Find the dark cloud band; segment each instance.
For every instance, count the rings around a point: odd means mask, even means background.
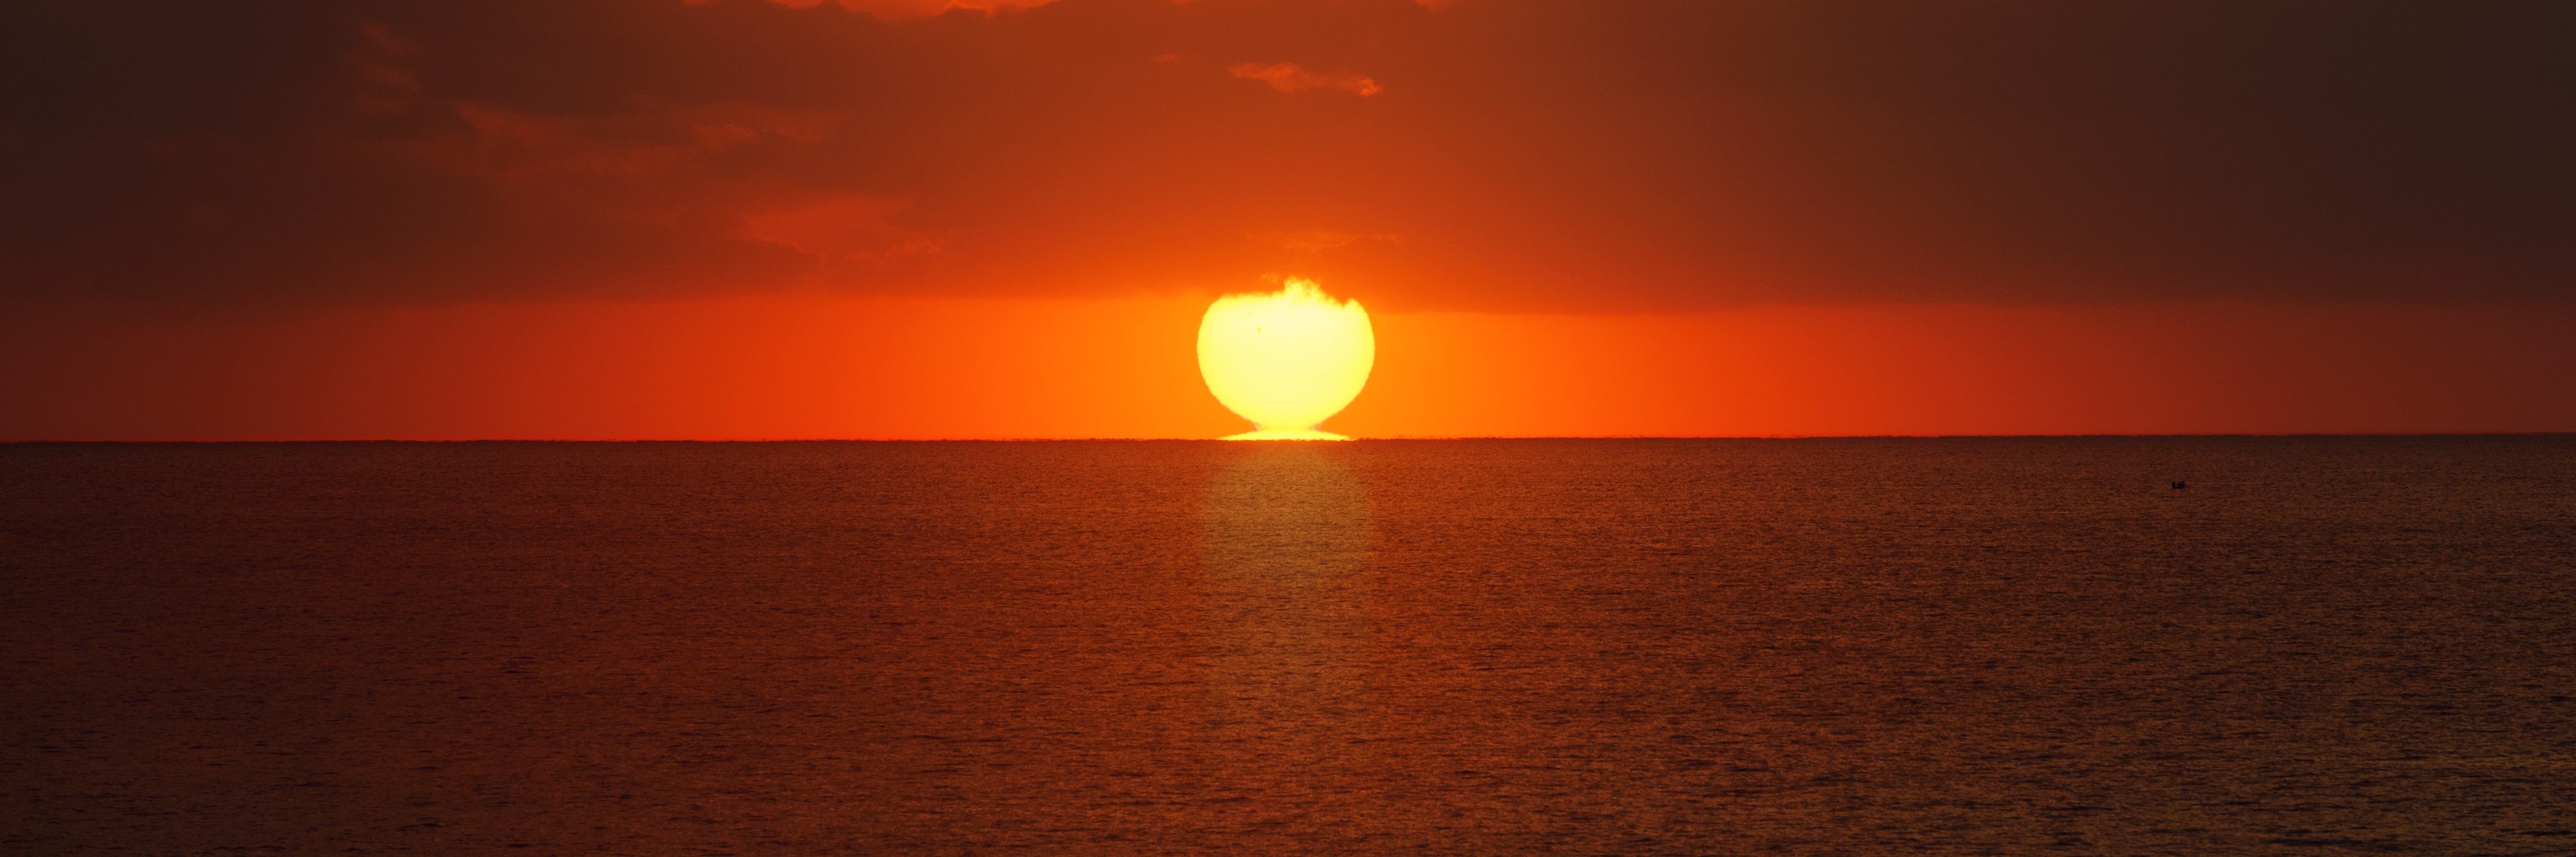
[[[761,2],[316,2],[232,4],[24,3],[0,13],[0,280],[14,297],[106,296],[210,304],[369,303],[709,294],[794,287],[980,294],[1094,294],[1177,287],[1238,288],[1269,272],[1319,276],[1384,308],[1673,309],[1761,301],[1944,300],[2027,302],[2214,296],[2298,299],[2561,298],[2575,296],[2576,172],[2576,13],[2545,3],[2281,2],[1742,3],[1467,0],[1461,3],[1066,0],[1023,11],[886,21],[829,4],[798,10]]]

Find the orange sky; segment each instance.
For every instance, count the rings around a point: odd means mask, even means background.
[[[1198,380],[1192,343],[1204,298],[1045,300],[845,298],[800,294],[665,302],[482,303],[436,308],[343,309],[266,317],[141,319],[97,312],[6,320],[0,439],[540,438],[621,439],[1212,437],[1244,430]],[[2311,306],[2208,301],[2053,308],[2004,308],[1959,304],[1773,307],[1655,316],[1379,312],[1379,363],[1365,393],[1327,428],[1365,436],[1507,436],[2418,432],[2563,431],[2576,427],[2576,396],[2565,395],[2576,348],[2566,307],[2505,304]]]
[[[357,438],[1214,437],[1242,429],[1199,385],[1190,342],[1208,299],[1305,276],[1372,309],[1381,341],[1376,378],[1332,429],[1373,436],[2576,431],[2576,253],[2576,56],[2548,5],[2352,0],[2325,17],[2302,0],[1926,3],[1915,0],[1054,0],[1032,3],[931,0],[258,0],[237,4],[110,4],[41,0],[0,12],[0,76],[34,82],[0,96],[0,438]]]

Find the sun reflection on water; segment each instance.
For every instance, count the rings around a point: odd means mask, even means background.
[[[1208,626],[1205,676],[1207,725],[1220,739],[1259,742],[1286,763],[1307,762],[1351,741],[1365,706],[1369,631],[1366,608],[1373,535],[1369,495],[1364,485],[1332,457],[1309,445],[1253,445],[1209,482],[1201,509],[1203,598]]]

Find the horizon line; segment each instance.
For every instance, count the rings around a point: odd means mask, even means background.
[[[0,438],[0,445],[69,444],[118,444],[453,443],[994,443],[1177,442],[1246,443],[1221,437],[1089,437],[738,437],[691,438],[687,437],[428,437],[66,438]],[[2181,438],[2400,438],[2423,437],[2539,437],[2576,435],[2576,429],[2526,431],[2271,432],[2153,433],[1907,434],[1639,435],[1418,435],[1350,436],[1346,441],[1625,440],[1747,440],[1998,439]]]

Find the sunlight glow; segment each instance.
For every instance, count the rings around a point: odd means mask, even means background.
[[[1338,302],[1309,280],[1288,279],[1279,292],[1229,295],[1218,298],[1204,315],[1197,343],[1200,368],[1210,390],[1225,407],[1256,424],[1256,430],[1226,438],[1232,440],[1343,440],[1347,437],[1318,430],[1316,425],[1347,407],[1364,386],[1374,362],[1374,338],[1367,314],[1357,301]]]

